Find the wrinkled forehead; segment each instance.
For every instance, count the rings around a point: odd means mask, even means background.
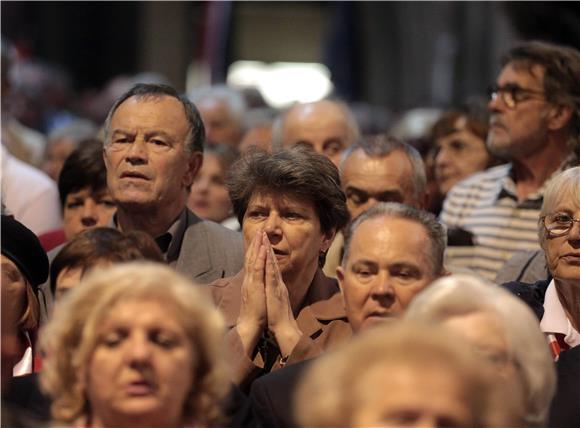
[[[519,59],[518,60],[514,60],[507,63],[503,66],[497,80],[499,85],[503,85],[509,83],[518,83],[522,86],[530,85],[534,83],[538,86],[542,86],[545,73],[545,68],[543,65],[535,63],[529,60]]]

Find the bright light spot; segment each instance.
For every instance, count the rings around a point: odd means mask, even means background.
[[[316,63],[296,63],[280,62],[268,64],[256,61],[237,61],[230,66],[227,79],[227,83],[232,86],[241,88],[246,87],[257,87],[267,103],[276,108],[283,108],[295,102],[311,102],[320,100],[329,95],[333,88],[330,78],[330,72],[324,65]]]

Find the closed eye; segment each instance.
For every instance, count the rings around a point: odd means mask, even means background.
[[[124,330],[119,330],[111,331],[104,335],[100,341],[105,347],[112,348],[116,347],[121,344],[123,340],[127,337],[128,333]]]

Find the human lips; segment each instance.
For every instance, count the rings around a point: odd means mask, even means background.
[[[130,170],[128,171],[123,171],[120,176],[121,179],[136,179],[149,180],[150,178],[145,174],[141,172],[137,171]]]
[[[567,253],[560,257],[562,259],[570,263],[576,264],[580,264],[580,253],[572,252],[568,253]]]
[[[393,317],[393,313],[390,312],[385,310],[375,310],[377,311],[370,312],[366,314],[365,318],[365,322],[375,324],[373,323],[385,321],[385,319]]]
[[[290,253],[288,251],[282,250],[278,248],[273,247],[272,249],[274,254],[278,257],[280,256],[281,257],[286,256]]]
[[[489,124],[490,128],[499,128],[504,129],[506,128],[502,121],[500,120],[496,117],[492,117]]]
[[[150,380],[142,378],[144,379],[136,379],[129,382],[125,385],[125,392],[130,396],[145,396],[153,394],[156,390],[156,386],[154,382]]]

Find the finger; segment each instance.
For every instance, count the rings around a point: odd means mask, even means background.
[[[258,253],[261,243],[261,239],[262,229],[259,229],[256,233],[252,239],[248,248],[247,249],[245,258],[246,268],[251,268]]]

